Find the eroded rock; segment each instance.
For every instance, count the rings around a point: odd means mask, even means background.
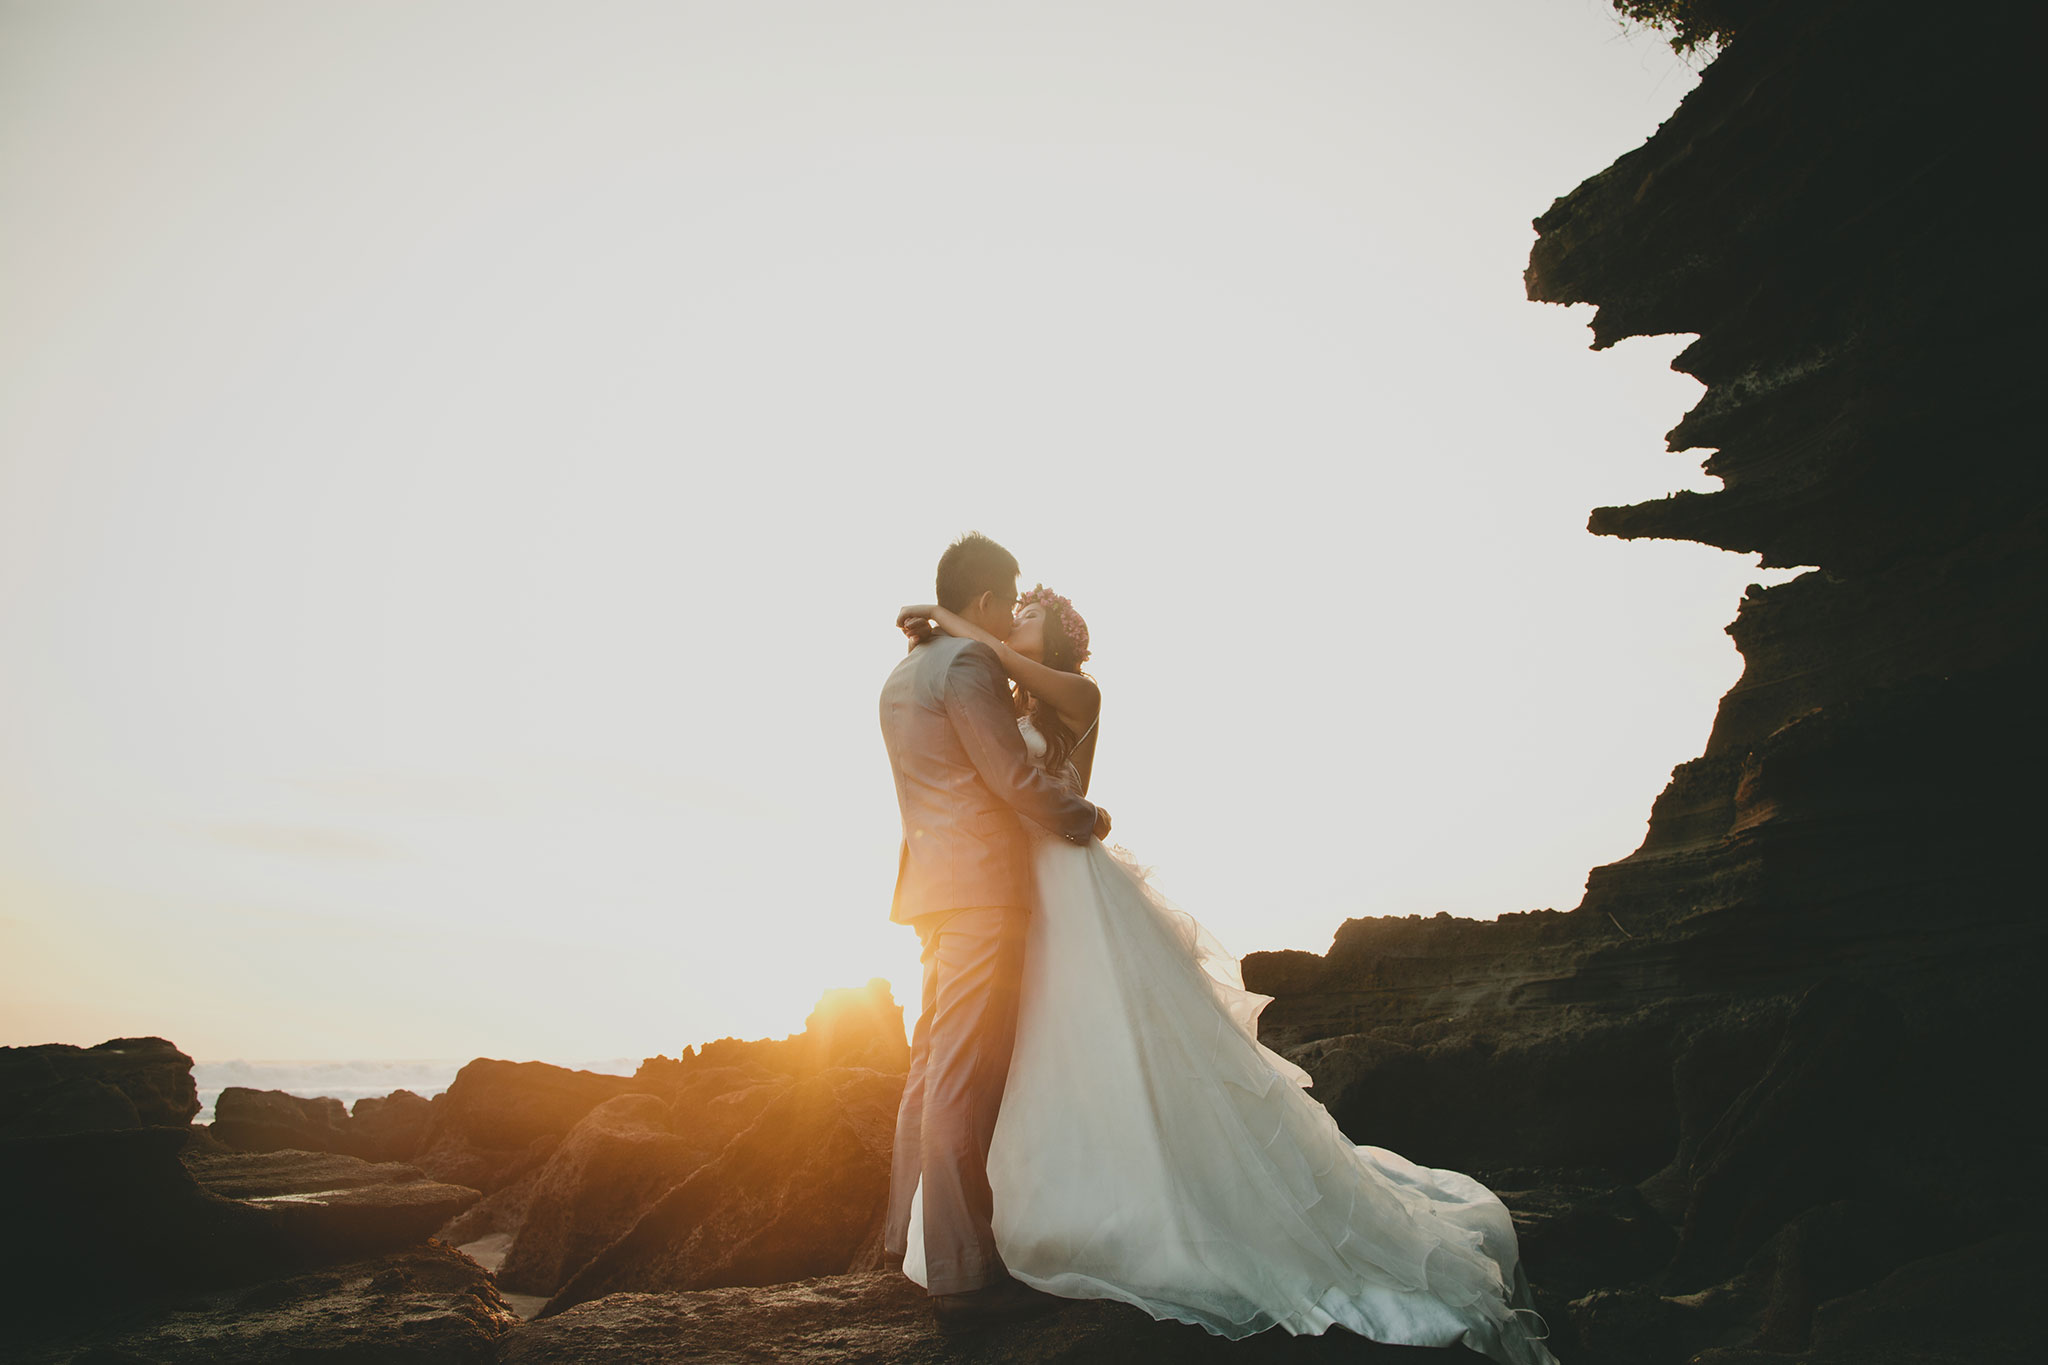
[[[285,1149],[301,1151],[340,1152],[348,1150],[348,1112],[341,1101],[330,1097],[302,1098],[283,1091],[230,1086],[223,1089],[215,1103],[215,1118],[210,1127],[211,1135],[226,1146],[244,1151],[261,1152]]]
[[[480,1058],[463,1067],[447,1091],[434,1098],[416,1163],[432,1177],[492,1193],[542,1165],[562,1138],[589,1111],[606,1100],[642,1089],[632,1078],[569,1069],[539,1062],[520,1063]]]
[[[846,1271],[878,1238],[887,1194],[889,1158],[902,1077],[861,1069],[838,1069],[799,1081],[767,1105],[752,1128],[663,1196],[623,1235],[572,1277],[550,1301],[544,1315],[620,1290],[692,1289],[726,1285],[760,1285]]]
[[[408,1161],[417,1154],[431,1118],[431,1102],[410,1090],[400,1089],[384,1097],[363,1097],[355,1102],[348,1127],[348,1153],[372,1161]]]
[[[549,1295],[620,1235],[627,1231],[664,1193],[692,1173],[723,1145],[722,1137],[714,1145],[671,1130],[671,1106],[651,1095],[620,1095],[597,1106],[575,1126],[535,1177],[516,1233],[498,1276],[502,1286],[523,1293]]]

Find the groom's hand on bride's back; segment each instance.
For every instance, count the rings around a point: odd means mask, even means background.
[[[1098,805],[1096,809],[1096,814],[1093,837],[1099,841],[1107,838],[1111,828],[1111,818],[1106,809]]]

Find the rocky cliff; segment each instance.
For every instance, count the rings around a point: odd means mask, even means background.
[[[2014,1084],[2045,1040],[2034,998],[2047,928],[2034,854],[2048,806],[2036,778],[2048,747],[2039,701],[2048,648],[2048,473],[2029,423],[2044,287],[2011,173],[2032,161],[2040,124],[2017,4],[1971,8],[1813,0],[1755,12],[1659,133],[1543,213],[1525,282],[1534,301],[1595,304],[1594,347],[1649,334],[1697,334],[1673,364],[1707,389],[1668,437],[1671,450],[1704,449],[1721,489],[1593,512],[1595,534],[1696,540],[1809,571],[1777,588],[1751,587],[1729,629],[1745,661],[1702,755],[1675,770],[1635,854],[1592,872],[1578,908],[1482,921],[1374,919],[1345,924],[1328,955],[1259,954],[1245,964],[1248,984],[1275,997],[1263,1030],[1318,1076],[1318,1092],[1357,1139],[1541,1188],[1578,1245],[1529,1249],[1567,1360],[1625,1362],[1873,1359],[1846,1316],[1940,1299],[1926,1284],[1996,1260],[1983,1249],[2041,1196],[2012,1186],[2040,1149]],[[2006,1358],[1953,1322],[1955,1360]]]

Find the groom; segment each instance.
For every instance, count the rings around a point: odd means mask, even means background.
[[[1019,732],[1005,674],[995,651],[973,640],[937,634],[914,645],[881,690],[880,719],[901,809],[903,834],[892,919],[916,928],[922,947],[922,1001],[896,1130],[885,1250],[898,1258],[907,1252],[912,1197],[922,1177],[922,1243],[935,1316],[942,1328],[955,1329],[1038,1311],[1048,1301],[1010,1277],[995,1245],[986,1161],[1012,1054],[1030,893],[1030,848],[1023,818],[1077,843],[1108,833],[1108,813],[1061,788],[1032,763]],[[937,602],[1001,640],[1010,635],[1019,567],[1008,550],[972,532],[947,548],[937,568]]]

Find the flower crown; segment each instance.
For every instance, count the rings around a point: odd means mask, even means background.
[[[1040,584],[1018,598],[1018,609],[1031,605],[1039,605],[1058,618],[1066,636],[1074,649],[1074,662],[1076,666],[1086,661],[1090,655],[1088,629],[1084,620],[1066,597],[1050,591]]]

